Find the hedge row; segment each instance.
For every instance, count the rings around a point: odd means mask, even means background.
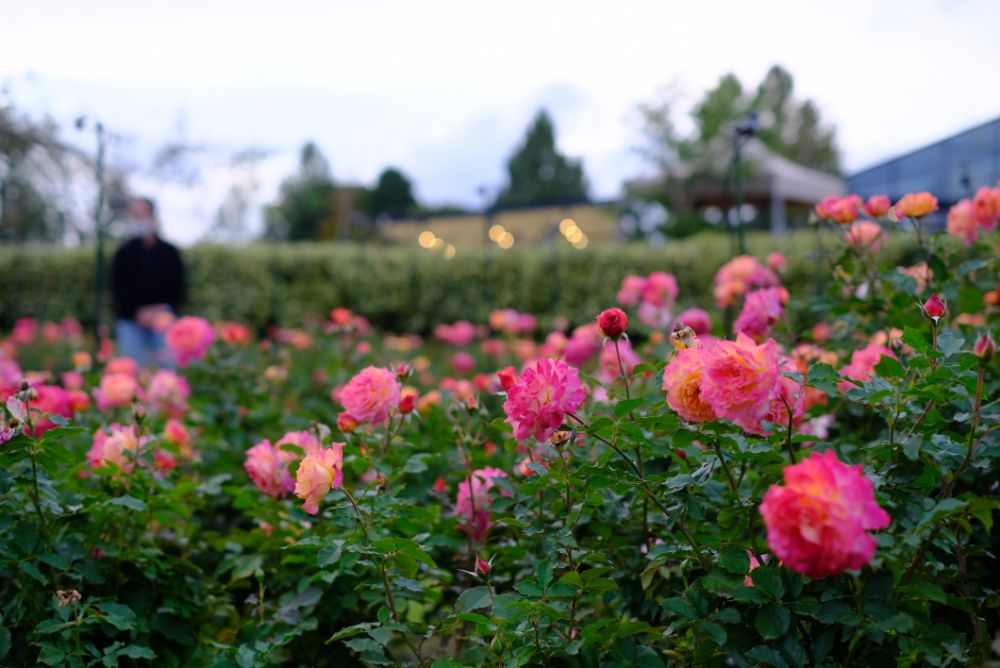
[[[681,304],[711,308],[713,273],[731,257],[729,238],[716,234],[695,237],[656,248],[645,245],[608,246],[577,250],[570,248],[530,248],[501,251],[462,250],[448,262],[438,253],[424,250],[336,244],[291,244],[238,247],[198,245],[183,252],[189,275],[190,297],[185,311],[216,319],[237,320],[261,327],[271,322],[297,326],[310,314],[322,314],[342,305],[370,319],[375,326],[392,331],[426,332],[436,324],[463,319],[483,322],[491,309],[508,306],[537,314],[543,322],[559,314],[578,324],[612,303],[622,277],[659,270],[675,274],[681,288]],[[92,322],[95,263],[93,248],[63,249],[34,246],[0,247],[0,329],[7,329],[20,316],[57,320],[70,313],[87,325]],[[796,294],[818,293],[828,280],[829,266],[820,255],[818,240],[812,232],[799,232],[779,239],[763,232],[748,236],[748,250],[762,259],[773,249],[782,252],[789,259],[785,282]],[[882,252],[898,262],[907,262],[913,250],[907,239],[891,237]],[[830,253],[840,248],[836,238],[824,243]]]

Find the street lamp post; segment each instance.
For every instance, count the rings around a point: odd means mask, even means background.
[[[742,216],[743,200],[743,192],[741,158],[742,147],[748,140],[756,134],[758,124],[756,112],[750,111],[744,119],[733,128],[733,161],[732,166],[734,181],[734,187],[738,249],[739,255],[746,254],[745,235]]]
[[[94,121],[94,126],[97,143],[97,153],[95,167],[95,176],[97,187],[97,195],[94,212],[94,219],[96,238],[96,260],[94,294],[94,309],[93,314],[95,339],[99,347],[101,338],[102,300],[105,278],[105,232],[103,218],[103,212],[105,204],[105,185],[104,181],[106,137],[103,124],[99,121]],[[76,126],[78,130],[83,130],[86,126],[88,118],[82,116],[76,120]]]

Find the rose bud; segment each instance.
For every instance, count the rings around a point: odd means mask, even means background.
[[[415,394],[407,394],[401,398],[398,407],[400,413],[405,415],[410,413],[414,410],[415,404]]]
[[[490,567],[489,563],[483,559],[477,554],[474,567],[476,573],[481,574],[485,576],[489,573]]]
[[[395,371],[397,378],[401,380],[406,378],[413,374],[413,367],[408,363],[404,362],[399,364],[395,367]]]
[[[504,391],[509,391],[517,381],[517,375],[515,370],[512,366],[508,366],[504,369],[497,372],[497,375]]]
[[[356,430],[359,424],[352,416],[345,412],[338,413],[338,415],[336,423],[339,430],[344,433],[351,433]]]
[[[933,320],[936,324],[945,313],[946,311],[946,304],[938,297],[936,293],[932,293],[929,298],[922,306],[923,313],[929,318]]]
[[[600,313],[597,319],[598,325],[604,335],[613,340],[618,339],[626,332],[628,321],[627,315],[620,308],[609,308]]]
[[[983,333],[976,342],[974,348],[974,353],[983,363],[987,363],[992,357],[995,351],[995,344],[989,333]]]

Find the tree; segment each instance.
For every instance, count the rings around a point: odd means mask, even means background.
[[[732,154],[732,129],[751,111],[756,112],[758,120],[757,139],[774,153],[804,166],[834,174],[840,173],[840,157],[834,130],[823,122],[816,104],[810,100],[798,101],[794,94],[794,82],[790,72],[775,64],[755,89],[746,89],[735,75],[727,74],[691,109],[694,130],[684,137],[678,133],[673,119],[675,110],[674,97],[668,96],[655,103],[640,106],[645,144],[639,151],[661,172],[662,180],[655,197],[674,212],[675,226],[697,214],[692,210],[693,194],[699,185],[709,182],[717,184],[728,178]],[[752,174],[753,164],[745,164],[746,175]],[[704,224],[700,220],[689,229],[696,229]]]
[[[265,212],[266,237],[293,241],[327,239],[334,238],[338,230],[338,219],[334,196],[335,186],[330,173],[329,164],[318,147],[312,142],[307,142],[301,150],[298,173],[282,182],[279,203],[268,207]]]
[[[588,190],[581,161],[568,158],[557,151],[554,125],[547,111],[541,109],[529,127],[523,142],[509,159],[507,166],[509,181],[495,201],[498,206],[511,205],[537,205],[584,200],[588,198]]]
[[[383,215],[387,215],[393,218],[400,218],[406,216],[417,204],[412,192],[412,186],[410,180],[398,169],[390,167],[382,171],[375,187],[368,196],[367,208],[369,215],[373,218]]]

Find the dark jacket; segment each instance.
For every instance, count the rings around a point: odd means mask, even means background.
[[[111,284],[118,317],[132,319],[140,307],[153,304],[168,304],[176,313],[186,297],[185,271],[180,254],[174,246],[158,238],[151,246],[145,245],[141,239],[135,238],[124,243],[115,253],[111,270]]]

